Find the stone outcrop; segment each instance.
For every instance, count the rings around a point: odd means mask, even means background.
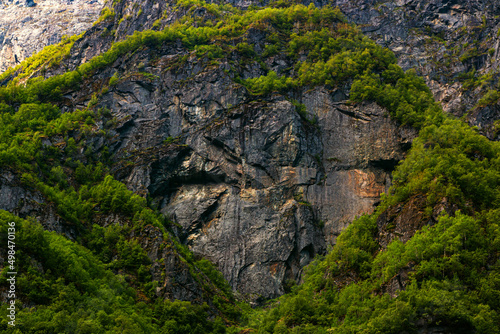
[[[426,214],[425,211],[427,205],[426,196],[419,195],[411,198],[405,203],[401,203],[390,207],[378,217],[377,222],[378,233],[377,235],[379,243],[382,248],[386,248],[393,239],[398,239],[404,243],[411,239],[416,232],[426,225],[431,225],[436,224],[441,214],[454,215],[458,209],[457,205],[450,204],[447,198],[443,198],[434,208],[431,214]]]
[[[187,53],[174,46],[168,46],[153,63],[147,51],[136,53],[128,60],[103,71],[93,78],[94,90],[116,72],[121,74],[120,81],[103,94],[96,108],[107,107],[116,119],[117,126],[110,129],[106,139],[92,142],[95,152],[107,145],[116,162],[113,174],[136,192],[151,197],[154,205],[178,225],[177,236],[197,255],[201,255],[216,263],[232,287],[256,301],[276,297],[284,292],[284,283],[291,280],[299,281],[303,268],[317,254],[322,254],[346,225],[358,215],[372,212],[382,192],[386,192],[391,183],[390,173],[409,147],[417,132],[394,122],[377,104],[347,105],[347,95],[341,90],[329,91],[322,87],[303,92],[299,99],[306,105],[307,115],[300,115],[293,104],[283,96],[256,97],[235,82],[224,72],[230,66],[225,60],[215,67],[206,65],[206,60],[191,56],[180,69],[170,65]],[[67,96],[65,111],[87,103],[92,91],[88,88]],[[139,63],[148,76],[135,72]]]
[[[71,0],[67,1],[51,0],[40,0],[35,2],[29,1],[8,1],[0,2],[0,73],[8,68],[16,65],[48,45],[59,43],[64,34],[69,36],[79,34],[87,30],[98,17],[103,5],[103,1],[95,0]]]

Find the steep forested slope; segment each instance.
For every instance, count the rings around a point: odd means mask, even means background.
[[[0,201],[3,233],[14,220],[17,229],[18,329],[22,332],[62,332],[199,333],[235,331],[318,333],[332,331],[378,333],[456,331],[493,333],[498,331],[498,315],[500,231],[498,227],[500,167],[499,146],[461,121],[444,114],[426,84],[413,70],[402,71],[393,53],[364,36],[338,9],[281,2],[246,9],[197,1],[156,2],[110,2],[95,25],[82,36],[66,39],[58,46],[47,49],[0,77]],[[259,302],[290,292],[266,309],[251,311],[241,300]],[[312,262],[301,286],[302,270],[316,255],[327,254]],[[7,331],[6,307],[2,307],[1,328]],[[4,260],[2,288],[6,292],[7,265]],[[376,212],[349,222],[357,215],[372,212]],[[2,258],[7,259],[7,249],[2,245]],[[326,254],[327,244],[336,245]]]

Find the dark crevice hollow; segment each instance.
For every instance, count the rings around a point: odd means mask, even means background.
[[[393,159],[390,159],[386,160],[380,160],[370,161],[369,165],[377,169],[381,169],[385,171],[386,172],[390,173],[394,170],[397,165],[399,161],[400,160]]]

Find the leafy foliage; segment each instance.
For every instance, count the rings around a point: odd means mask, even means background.
[[[70,37],[64,35],[60,43],[52,45],[46,47],[36,54],[23,61],[17,66],[6,71],[0,75],[0,82],[1,82],[13,76],[18,80],[31,76],[36,71],[42,71],[46,68],[49,68],[59,64],[64,58],[68,56],[75,41],[79,39],[83,35],[77,35]]]
[[[19,266],[16,287],[19,293],[17,298],[16,331],[26,333],[48,332],[53,333],[63,332],[68,333],[158,333],[162,332],[187,333],[225,333],[225,328],[220,319],[214,322],[208,321],[207,305],[193,305],[188,302],[158,301],[152,309],[143,302],[138,302],[136,292],[128,286],[123,277],[112,273],[95,255],[85,248],[53,232],[44,231],[40,224],[31,220],[24,220],[4,211],[0,211],[0,233],[6,236],[8,223],[16,222],[16,261]],[[6,307],[1,308],[0,333],[11,333],[12,329],[8,328]],[[22,305],[22,300],[29,300],[37,304],[37,308]],[[6,284],[7,266],[0,275],[2,284]],[[40,271],[36,266],[42,266],[45,271]],[[132,258],[133,265],[139,263]]]

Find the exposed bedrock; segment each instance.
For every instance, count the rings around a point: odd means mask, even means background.
[[[118,120],[115,136],[109,143],[96,143],[95,149],[107,144],[120,162],[113,173],[136,192],[150,196],[157,207],[179,226],[177,234],[195,253],[206,257],[216,263],[233,288],[254,299],[276,297],[284,292],[288,282],[300,280],[302,269],[317,254],[325,253],[328,244],[333,244],[340,231],[358,215],[372,212],[382,192],[386,192],[390,184],[390,173],[409,147],[416,134],[414,130],[401,126],[392,120],[382,108],[375,104],[347,105],[345,94],[338,90],[332,92],[320,87],[302,94],[300,98],[306,107],[307,115],[299,115],[291,102],[278,94],[264,99],[249,95],[243,87],[236,85],[220,70],[200,71],[194,62],[185,66],[193,71],[187,84],[179,85],[178,80],[168,73],[153,81],[137,78],[123,80],[102,97],[102,106],[107,106]]]

